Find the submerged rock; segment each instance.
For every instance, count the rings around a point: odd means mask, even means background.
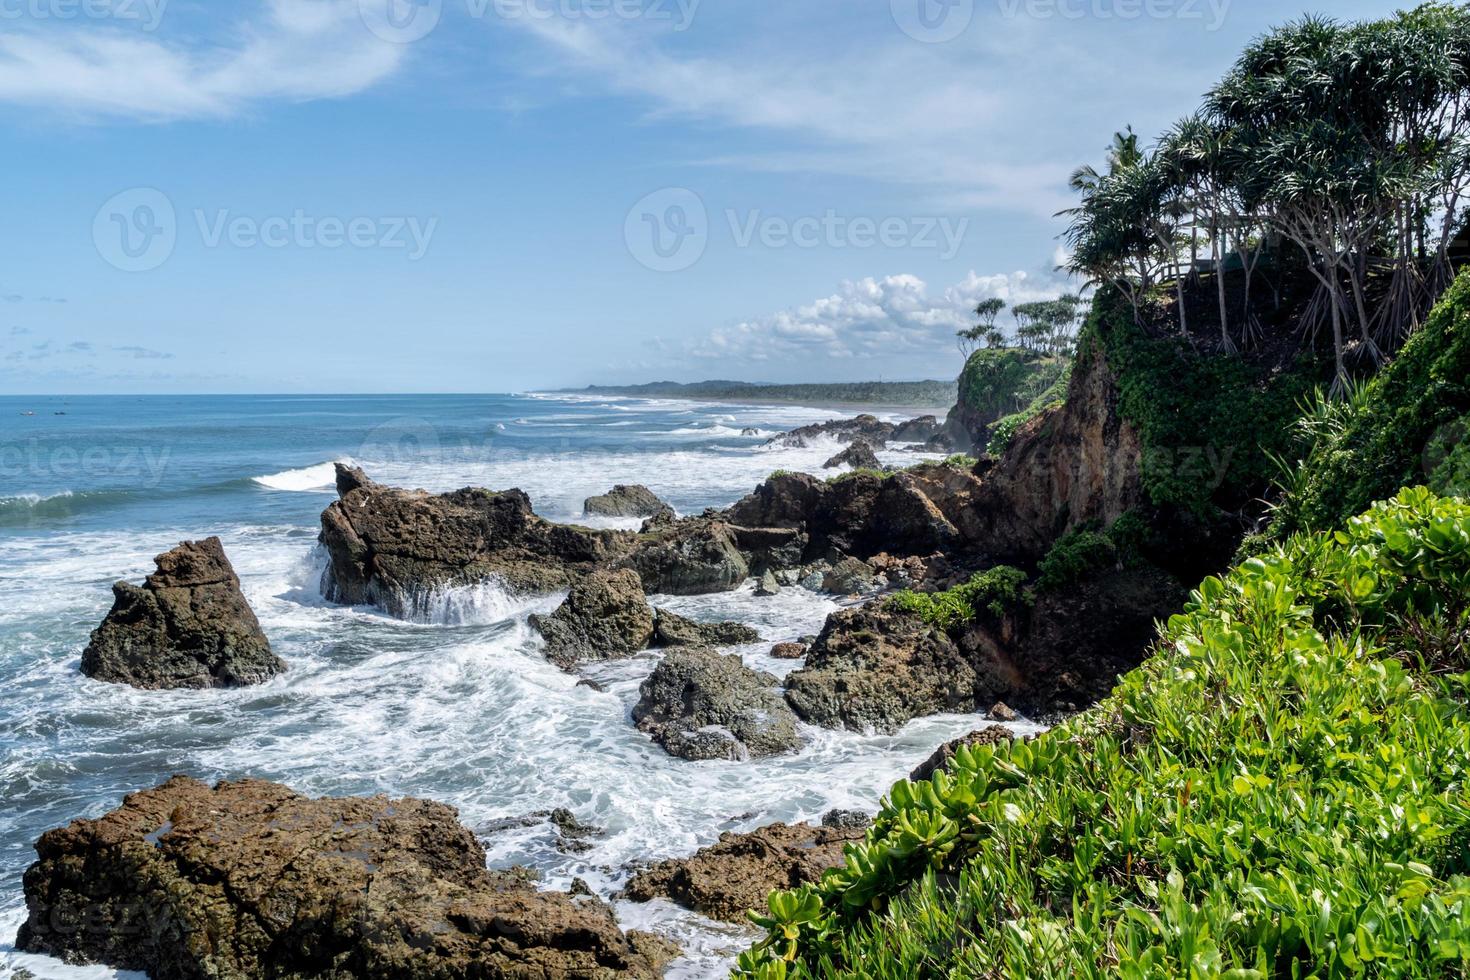
[[[487,873],[485,851],[448,805],[409,798],[307,798],[276,784],[250,780],[211,786],[177,776],[158,788],[129,795],[118,810],[45,833],[36,844],[38,859],[23,877],[28,916],[15,942],[18,950],[149,973],[155,980],[207,977],[435,978],[653,978],[661,966],[636,934],[623,934],[608,906],[594,899],[537,891],[523,880]]]
[[[638,575],[630,569],[618,571],[595,571],[572,587],[566,600],[549,616],[532,615],[528,622],[546,639],[546,657],[565,670],[580,664],[630,655],[648,647],[654,638],[655,616],[645,598]]]
[[[257,619],[241,591],[240,584],[217,536],[194,542],[185,542],[155,558],[156,569],[140,587],[121,580],[113,586],[114,604],[101,625],[93,633],[81,659],[81,671],[91,678],[148,689],[225,687],[260,683],[285,670],[287,665],[273,653]]]
[[[847,466],[855,470],[879,470],[883,468],[872,447],[863,439],[855,439],[847,448],[830,458],[823,464],[823,468],[830,469]]]
[[[795,716],[773,689],[779,683],[774,676],[750,670],[736,654],[724,655],[700,648],[678,648],[671,650],[640,688],[640,698],[632,712],[634,722],[672,755],[692,760],[761,758],[794,750],[799,744]]]
[[[634,876],[621,897],[643,902],[662,897],[709,917],[725,921],[744,922],[748,911],[765,909],[768,894],[773,890],[794,888],[806,883],[816,883],[827,870],[844,864],[843,845],[863,838],[865,831],[857,826],[821,827],[776,823],[749,833],[724,833],[716,844],[699,850],[692,857],[662,861]]]
[[[674,509],[643,485],[616,485],[606,494],[590,497],[584,501],[584,512],[590,515],[614,517],[642,517],[647,518],[663,515],[674,516]]]
[[[322,513],[320,541],[331,559],[322,586],[328,600],[350,604],[374,604],[395,616],[406,617],[423,611],[435,590],[496,580],[513,590],[545,594],[571,586],[577,579],[633,548],[638,535],[623,531],[599,531],[548,522],[533,513],[529,498],[520,490],[492,491],[472,487],[440,495],[385,487],[373,482],[359,469],[336,464],[338,499]]]
[[[728,646],[760,642],[760,633],[752,627],[736,622],[701,623],[662,609],[655,610],[654,645],[662,647],[695,646]]]

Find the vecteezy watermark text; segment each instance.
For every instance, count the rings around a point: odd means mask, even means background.
[[[153,31],[159,27],[169,0],[0,0],[0,21],[49,21],[104,20],[135,23],[144,31]]]
[[[672,30],[682,32],[690,27],[702,0],[450,0],[449,6],[462,3],[466,16],[479,21],[493,17],[509,21],[568,21],[637,20],[670,24]],[[422,40],[435,30],[444,15],[447,0],[357,0],[363,24],[376,36],[392,43],[406,44]]]
[[[1061,18],[1071,20],[1170,20],[1203,22],[1207,31],[1217,31],[1222,27],[1229,12],[1231,0],[995,0],[1003,17],[1011,19],[1022,17],[1033,19]]]
[[[236,213],[230,208],[202,209],[192,210],[193,225],[203,248],[268,249],[377,249],[403,252],[408,261],[418,261],[428,252],[439,218],[405,215],[319,215],[297,207],[288,214],[257,216]],[[94,217],[92,233],[95,247],[104,260],[122,271],[139,272],[158,268],[172,255],[180,233],[178,215],[169,197],[154,188],[133,188],[108,199]]]
[[[952,259],[959,251],[969,227],[969,219],[934,216],[876,216],[843,214],[832,208],[817,214],[791,216],[767,214],[760,209],[726,209],[722,216],[732,244],[737,248],[862,249],[872,248],[933,250],[944,260]],[[634,258],[647,268],[662,272],[680,271],[691,267],[703,256],[712,233],[709,215],[701,196],[686,188],[665,188],[641,198],[627,213],[624,226],[625,245]]]
[[[37,439],[0,443],[0,478],[12,479],[35,478],[69,479],[78,478],[140,481],[148,488],[156,487],[162,480],[170,458],[168,446],[93,446],[82,448],[46,444]]]

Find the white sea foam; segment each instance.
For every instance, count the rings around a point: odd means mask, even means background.
[[[350,457],[339,460],[330,461],[310,466],[252,478],[255,483],[268,489],[293,492],[320,491],[331,492],[335,490],[335,467],[338,462],[354,465]]]

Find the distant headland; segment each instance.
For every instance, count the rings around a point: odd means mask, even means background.
[[[721,380],[707,380],[688,383],[663,381],[624,386],[593,385],[577,389],[559,389],[556,393],[678,398],[705,400],[734,400],[750,403],[768,403],[946,409],[956,401],[957,382],[935,380],[890,382],[880,381],[841,383],[773,384]]]

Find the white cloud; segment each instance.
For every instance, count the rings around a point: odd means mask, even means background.
[[[1023,271],[982,276],[971,270],[964,279],[932,297],[924,280],[908,273],[843,282],[836,293],[801,306],[714,330],[690,349],[691,356],[702,359],[734,360],[753,363],[782,362],[795,356],[837,359],[892,358],[913,355],[950,355],[954,348],[954,332],[972,324],[971,311],[980,300],[998,296],[1010,305],[1055,297],[1068,287],[1060,277],[1031,275]]]
[[[0,102],[71,112],[84,116],[118,116],[153,121],[232,115],[264,99],[305,100],[345,96],[361,91],[393,73],[404,54],[404,47],[378,39],[364,26],[356,0],[265,0],[251,17],[232,26],[230,43],[203,45],[167,40],[153,34],[110,25],[77,26],[70,22],[62,29],[7,30],[0,38]]]

